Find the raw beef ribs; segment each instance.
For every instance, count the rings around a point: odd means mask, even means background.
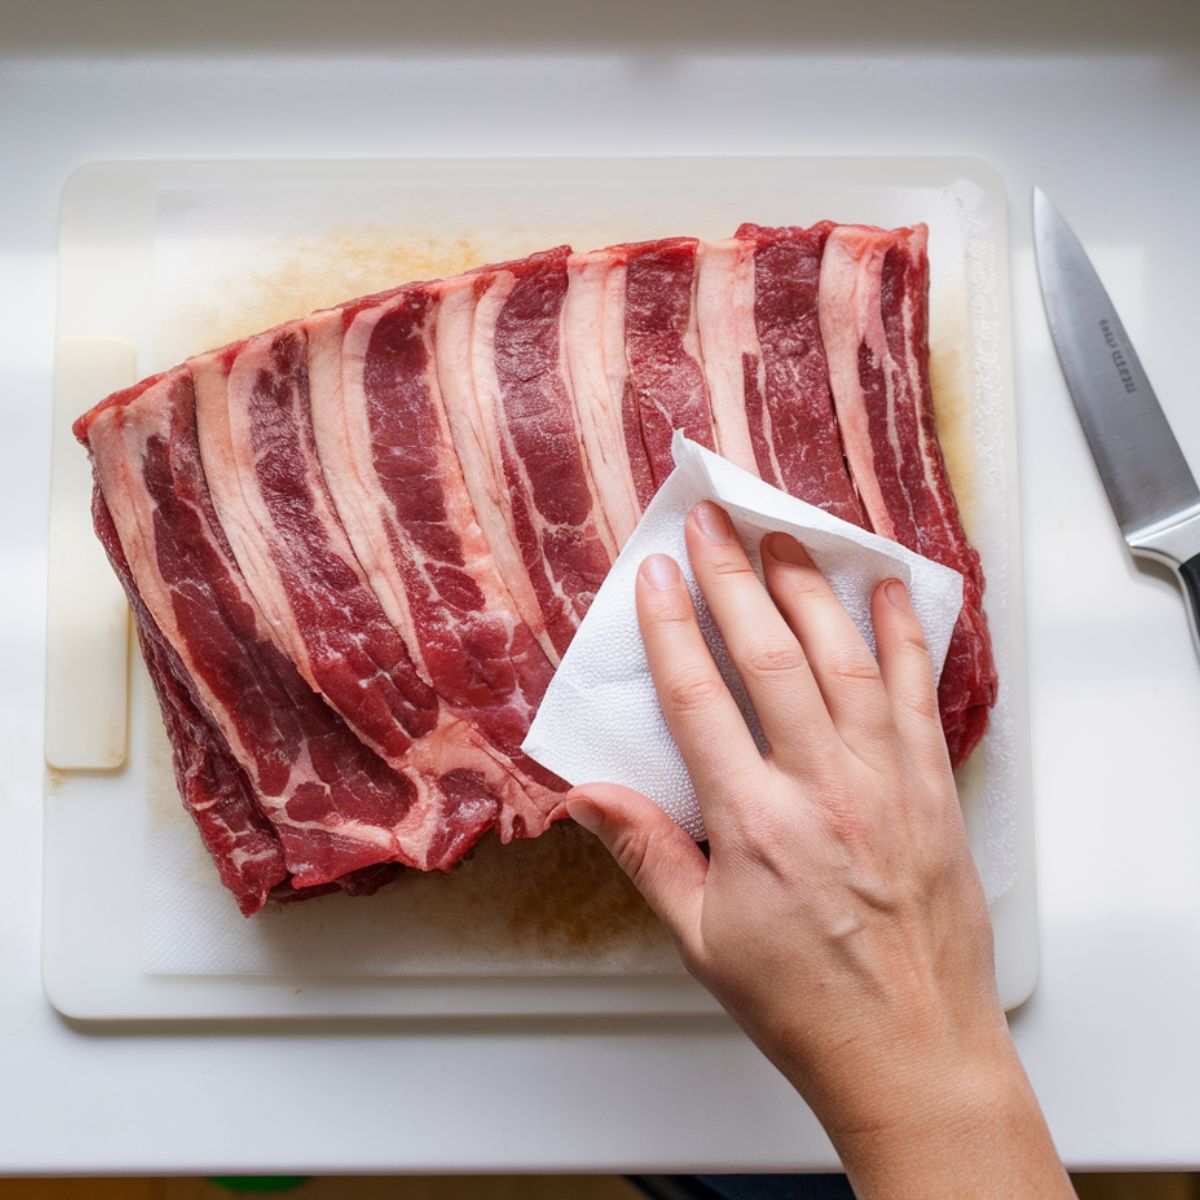
[[[181,796],[216,864],[223,883],[234,895],[243,912],[251,913],[260,908],[274,888],[289,877],[277,834],[254,800],[252,786],[209,719],[200,711],[187,690],[187,674],[174,651],[159,632],[138,591],[105,500],[97,488],[92,501],[96,531],[125,590],[133,612],[145,663],[157,694],[173,752],[175,771]]]
[[[625,263],[625,333],[627,384],[655,490],[673,470],[671,442],[674,429],[681,429],[690,439],[715,450],[712,415],[700,352],[696,296],[698,241],[679,238],[613,248]],[[642,495],[643,506],[650,497]]]
[[[481,737],[492,763],[479,769],[492,778],[503,799],[499,820],[502,835],[542,829],[561,783],[519,750],[554,669],[528,626],[520,619],[476,520],[451,435],[433,358],[433,323],[438,303],[432,289],[418,285],[378,304],[320,314],[309,321],[313,421],[326,481],[375,594],[410,648],[419,672],[452,711],[460,727]]]
[[[770,430],[762,404],[764,367],[756,316],[755,245],[751,240],[740,236],[701,246],[696,301],[698,339],[710,404],[716,448],[727,459],[776,485],[779,478],[771,463]]]
[[[961,763],[982,736],[998,685],[982,604],[984,582],[978,555],[965,536],[936,433],[928,370],[927,319],[928,266],[925,227],[888,232],[854,225],[833,229],[822,261],[819,302],[820,325],[828,359],[837,418],[848,463],[870,525],[878,533],[961,572],[964,582],[963,608],[950,645],[939,688],[941,714],[952,761]]]
[[[563,331],[571,385],[586,454],[602,508],[617,545],[624,545],[640,518],[644,500],[653,495],[654,485],[631,388],[625,349],[625,305],[626,265],[621,254],[608,249],[571,257],[568,268],[569,284],[563,311]]]
[[[572,398],[566,354],[560,329],[568,284],[569,248],[560,248],[521,261],[484,269],[442,284],[437,339],[438,370],[449,413],[452,438],[481,527],[512,589],[520,614],[539,639],[550,660],[557,664],[614,558],[617,548],[595,493]]]
[[[181,796],[241,911],[334,890],[366,895],[406,867],[449,870],[491,828],[503,839],[537,836],[562,815],[565,785],[519,749],[557,663],[643,508],[671,470],[670,439],[676,427],[775,485],[961,571],[966,595],[938,692],[947,744],[957,765],[982,737],[996,689],[978,556],[965,538],[937,439],[928,374],[925,229],[884,230],[821,223],[808,229],[744,226],[722,243],[673,238],[574,254],[566,247],[353,301],[202,356],[106,399],[75,423],[94,463],[96,529],[127,592],[172,747]]]
[[[746,414],[757,418],[750,429],[759,473],[777,486],[856,524],[865,524],[862,509],[842,453],[818,315],[818,289],[822,258],[832,224],[824,223],[809,229],[765,229],[745,224],[736,236],[753,244],[755,322],[762,360],[760,392],[747,398]]]
[[[190,365],[196,398],[196,422],[201,459],[216,511],[247,584],[263,612],[271,638],[305,678],[377,754],[402,771],[414,741],[437,728],[440,704],[436,692],[418,677],[406,647],[369,588],[332,505],[317,458],[310,414],[306,340],[303,331],[286,330],[256,337],[239,346],[195,359]]]
[[[241,574],[211,499],[196,436],[193,383],[187,369],[177,369],[142,391],[130,390],[85,418],[100,492],[122,500],[108,508],[135,588],[158,633],[176,652],[194,703],[205,712],[253,786],[258,805],[278,836],[294,886],[316,886],[384,860],[425,868],[451,866],[495,821],[500,801],[478,771],[452,768],[439,776],[394,769],[373,753],[311,688],[267,632],[268,623]]]

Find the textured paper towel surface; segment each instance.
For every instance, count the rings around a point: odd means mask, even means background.
[[[655,496],[601,588],[561,662],[523,745],[524,751],[573,785],[599,780],[622,784],[649,796],[697,841],[705,836],[700,808],[685,766],[658,703],[636,617],[634,592],[637,569],[648,554],[665,553],[679,562],[697,607],[700,623],[722,673],[762,749],[765,743],[750,703],[696,585],[687,557],[683,527],[689,510],[702,499],[714,500],[726,509],[756,571],[761,576],[759,545],[766,532],[786,532],[800,540],[873,650],[870,604],[875,586],[892,576],[906,582],[939,676],[963,597],[960,574],[784,493],[676,432],[673,443],[676,469]]]

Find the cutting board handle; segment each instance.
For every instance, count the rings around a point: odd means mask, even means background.
[[[45,730],[45,755],[48,765],[59,770],[116,769],[125,763],[127,742],[129,617],[126,600],[90,524],[91,473],[86,453],[70,432],[73,420],[105,396],[135,382],[134,348],[123,340],[100,338],[61,338],[57,344],[53,414],[53,475],[49,538]]]

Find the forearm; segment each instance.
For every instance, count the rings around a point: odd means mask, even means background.
[[[859,1200],[926,1200],[930,1197],[969,1196],[978,1200],[1015,1196],[1039,1200],[1075,1195],[1059,1159],[1038,1103],[1011,1045],[982,1063],[961,1064],[954,1073],[898,1080],[895,1091],[882,1108],[877,1122],[857,1128],[840,1128],[834,1118],[827,1124]]]
[[[596,831],[677,940],[686,963],[805,1097],[840,1152],[861,1200],[958,1197],[1070,1197],[1071,1189],[1012,1044],[995,992],[991,934],[985,896],[971,856],[940,721],[934,672],[918,618],[899,580],[877,587],[872,602],[875,655],[803,547],[776,534],[762,542],[765,592],[725,514],[701,504],[688,520],[686,541],[693,570],[772,751],[764,758],[710,654],[681,573],[671,560],[652,556],[638,572],[638,610],[647,656],[664,713],[699,796],[710,844],[707,856],[650,799],[613,785],[589,785],[572,794],[572,815]]]

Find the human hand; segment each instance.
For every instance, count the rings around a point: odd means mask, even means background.
[[[900,1157],[919,1155],[928,1170],[930,1138],[946,1143],[975,1125],[1029,1128],[1054,1165],[1054,1191],[1043,1191],[1045,1171],[1027,1180],[1008,1174],[1005,1195],[1070,1194],[1009,1038],[994,984],[991,928],[979,878],[972,862],[939,719],[933,669],[905,587],[895,579],[880,585],[872,602],[877,659],[799,543],[779,533],[763,539],[764,590],[723,511],[703,503],[688,517],[687,542],[692,569],[754,706],[771,753],[762,758],[706,647],[678,566],[664,555],[647,558],[638,577],[638,615],[660,702],[695,785],[710,839],[708,857],[649,799],[612,784],[591,784],[572,790],[567,805],[575,820],[597,833],[675,937],[686,967],[706,985],[809,1102],[838,1147],[857,1186],[869,1190],[878,1171],[888,1173],[887,1196],[905,1195],[894,1175]]]

